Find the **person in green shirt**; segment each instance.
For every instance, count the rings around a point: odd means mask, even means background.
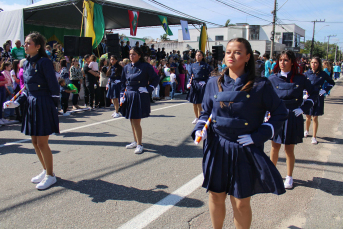
[[[22,41],[18,40],[17,39],[15,43],[16,47],[12,48],[11,53],[13,59],[17,59],[20,60],[26,58],[25,54],[25,50],[24,47],[21,47],[21,42]]]

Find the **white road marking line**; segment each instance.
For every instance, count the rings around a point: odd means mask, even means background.
[[[119,117],[121,118],[111,119],[94,123],[77,127],[60,131],[60,133],[64,133],[69,132],[75,130],[84,128],[96,125],[109,122],[115,121],[125,118],[123,117]],[[29,141],[31,141],[31,138],[27,138],[29,139],[24,139],[8,143],[7,143],[0,145],[0,148],[7,146],[10,146]],[[150,111],[152,112],[161,110],[177,106],[189,103],[187,102],[183,102],[185,103],[181,103],[169,106],[156,109]]]
[[[203,179],[203,174],[201,173],[190,181],[163,199],[147,209],[129,221],[118,228],[119,229],[133,229],[131,228],[139,229],[144,228],[159,217],[164,213],[174,206],[180,201],[193,192],[202,185]]]

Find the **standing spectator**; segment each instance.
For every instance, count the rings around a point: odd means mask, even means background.
[[[107,106],[106,99],[107,99],[106,96],[107,84],[109,79],[106,75],[107,71],[108,62],[105,58],[101,58],[99,64],[100,75],[99,84],[99,107],[103,107]]]
[[[166,54],[165,49],[166,48],[162,47],[161,56],[162,59],[165,59],[166,58]]]
[[[57,47],[56,57],[56,61],[58,62],[64,58],[64,53],[62,49],[62,45],[60,44],[58,44]]]
[[[336,62],[333,68],[334,75],[334,79],[336,80],[339,79],[341,71],[341,69],[338,62]]]
[[[60,64],[61,68],[60,72],[61,78],[63,78],[64,79],[66,84],[68,85],[69,83],[69,72],[67,68],[67,61],[65,59],[61,59],[63,60],[60,60]]]
[[[124,59],[123,54],[125,51],[124,41],[120,41],[120,55],[122,59]]]
[[[7,80],[4,75],[0,72],[0,107],[0,125],[3,125],[8,123],[9,122],[5,119],[4,119],[2,115],[3,115],[2,108],[3,110],[3,105],[6,100],[6,88]]]
[[[188,59],[187,61],[186,68],[186,78],[187,78],[186,80],[188,83],[191,77],[191,73],[190,75],[191,70],[191,66],[193,62],[192,59]]]
[[[10,100],[14,96],[13,83],[12,78],[10,72],[12,68],[12,66],[11,62],[7,61],[5,62],[3,62],[0,70],[6,79],[7,83],[5,85],[7,93],[6,96],[6,101]],[[14,116],[14,110],[13,108],[9,108],[4,111],[4,119],[9,118]]]
[[[10,44],[6,43],[3,45],[3,49],[4,49],[2,52],[2,57],[5,58],[5,61],[10,61],[10,62],[12,61],[12,57],[10,49]]]
[[[24,71],[23,69],[24,63],[26,60],[27,59],[24,59],[20,60],[19,66],[20,70],[19,68],[19,74],[18,74],[20,82],[20,88],[21,90],[24,86],[24,80],[23,75]]]
[[[92,70],[89,67],[90,61],[91,63],[90,55],[86,54],[84,58],[85,62],[84,66],[83,67],[83,71],[85,75],[85,82],[86,86],[85,93],[85,101],[89,101],[89,106],[93,111],[94,109],[93,104],[94,102],[95,92],[96,94],[95,89],[99,86],[98,83],[98,77],[100,77],[99,73]],[[99,97],[97,96],[96,96],[97,98]]]
[[[131,41],[127,41],[126,46],[125,45],[124,50],[122,56],[123,59],[128,58],[129,58],[129,53],[131,49],[130,42]]]
[[[170,83],[171,89],[171,100],[174,100],[175,90],[176,92],[176,86],[178,82],[177,82],[176,78],[175,69],[173,68],[171,69],[170,70],[170,81],[171,85]]]
[[[47,45],[46,48],[46,54],[47,54],[49,59],[52,60],[52,50],[50,45]]]
[[[170,63],[166,63],[166,67],[164,69],[164,74],[165,76],[162,82],[163,82],[163,86],[165,87],[165,99],[170,99],[170,86],[171,88],[170,83],[170,73],[171,75],[170,70],[171,70],[170,66]]]
[[[107,92],[106,97],[111,100],[115,109],[114,113],[111,115],[113,118],[117,118],[121,116],[119,112],[119,105],[120,93],[122,85],[121,80],[121,76],[123,72],[123,67],[118,64],[118,60],[117,56],[113,55],[110,58],[110,65],[107,70],[106,74],[109,78],[107,86]]]
[[[160,49],[159,47],[156,53],[156,58],[159,62],[162,58],[162,53]]]
[[[184,93],[185,89],[185,76],[186,68],[182,59],[181,61],[180,59],[178,69],[179,72],[178,91],[181,91],[181,93]]]
[[[83,76],[80,69],[78,60],[75,58],[73,58],[72,61],[72,65],[70,69],[70,83],[71,83],[77,87],[79,93],[81,88],[83,77]],[[80,109],[79,105],[78,104],[79,94],[74,94],[73,93],[72,98],[73,109]]]
[[[14,95],[18,93],[20,90],[20,86],[19,71],[20,69],[19,64],[19,60],[14,60],[13,63],[13,68],[10,73],[12,77]],[[20,121],[21,123],[21,117],[19,107],[17,107],[16,109],[15,107],[16,116],[16,120]]]
[[[267,53],[266,52],[263,56],[263,58],[265,62],[265,77],[269,78],[268,77],[271,75],[272,70],[271,68],[271,64],[269,60],[269,54]]]
[[[152,93],[152,98],[156,100],[160,99],[159,98],[160,85],[157,85]],[[159,71],[156,67],[156,59],[155,61],[154,59],[150,61],[150,63],[153,67],[155,72],[156,72],[157,75],[159,75]]]
[[[188,61],[190,57],[189,56],[187,53],[187,51],[184,51],[183,54],[183,60]]]
[[[55,62],[56,59],[57,49],[58,43],[54,43],[53,46],[52,53],[52,57]]]
[[[154,44],[151,45],[150,54],[152,55],[150,55],[152,59],[156,59],[156,50],[154,48]]]
[[[12,47],[11,54],[13,59],[15,59],[20,60],[25,58],[25,52],[24,47],[21,46],[21,42],[20,40],[16,40],[15,45],[16,45],[13,49]]]

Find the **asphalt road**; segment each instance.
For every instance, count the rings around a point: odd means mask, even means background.
[[[0,185],[0,228],[180,228],[211,228],[207,201],[208,195],[201,185],[202,146],[193,144],[190,134],[194,126],[191,122],[194,118],[192,104],[187,103],[181,95],[177,100],[160,102],[152,105],[151,117],[142,120],[145,153],[136,156],[132,150],[125,149],[125,145],[131,142],[133,137],[129,121],[123,118],[111,119],[112,109],[102,109],[77,113],[67,117],[60,117],[61,134],[50,136],[50,146],[54,155],[55,174],[58,178],[58,183],[46,191],[37,191],[29,179],[41,172],[41,167],[32,145],[27,136],[20,133],[20,124],[0,127]],[[296,163],[294,173],[295,187],[282,195],[263,194],[252,197],[253,219],[252,228],[343,228],[343,174],[342,170],[343,160],[342,150],[343,138],[343,81],[339,80],[325,103],[325,115],[319,118],[318,145],[312,145],[310,137],[296,147]],[[277,167],[284,178],[286,174],[285,153],[280,151],[280,157]],[[224,228],[234,228],[230,203],[227,200],[227,215]],[[265,144],[265,152],[269,155],[270,141]]]

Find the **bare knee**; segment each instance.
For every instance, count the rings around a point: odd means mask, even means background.
[[[223,204],[225,204],[225,200],[227,195],[226,193],[219,193],[211,192],[210,190],[209,195],[209,200],[216,205]]]
[[[232,197],[236,200],[232,201],[232,204],[234,204],[236,209],[240,212],[244,212],[252,210],[251,209],[250,202],[250,198],[251,197],[242,199],[238,199],[234,197]]]

